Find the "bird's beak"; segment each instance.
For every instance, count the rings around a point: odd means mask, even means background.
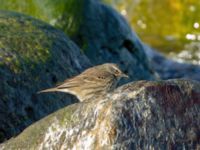
[[[123,73],[122,72],[121,77],[129,78],[129,76]]]

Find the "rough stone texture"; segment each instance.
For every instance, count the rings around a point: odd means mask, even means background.
[[[199,124],[199,83],[195,83],[191,81],[177,81],[155,82],[142,81],[137,83],[131,83],[118,89],[113,95],[106,96],[100,100],[95,98],[92,102],[76,104],[65,108],[49,116],[37,123],[32,125],[16,138],[10,140],[0,146],[0,149],[40,149],[45,148],[66,149],[64,147],[82,149],[139,149],[137,148],[146,149],[157,148],[164,149],[191,149],[197,147],[200,133]],[[76,101],[68,95],[62,94],[48,94],[36,95],[37,91],[55,85],[58,80],[61,81],[70,76],[77,74],[90,65],[86,57],[80,53],[79,48],[75,45],[61,32],[44,23],[23,15],[0,11],[0,126],[0,142],[16,134],[35,121],[58,109]],[[162,79],[177,78],[188,78],[200,80],[200,71],[198,66],[173,62],[154,52],[146,53],[151,61],[149,62],[144,51],[147,49],[130,28],[124,18],[111,8],[102,4],[98,1],[92,0],[86,0],[87,4],[85,8],[84,19],[81,25],[78,33],[74,38],[77,43],[82,47],[85,53],[94,64],[106,62],[114,62],[120,64],[126,73],[130,75],[130,80],[137,80],[144,79],[151,80],[156,79],[152,67],[158,72]]]
[[[3,11],[0,11],[0,142],[16,134],[35,121],[62,107],[75,102],[76,100],[68,95],[64,94],[45,94],[37,95],[36,92],[42,89],[51,87],[60,81],[62,81],[68,77],[78,74],[83,70],[90,66],[90,63],[86,57],[81,53],[79,48],[61,32],[42,22],[32,18],[20,14]]]
[[[144,48],[142,43],[137,36],[132,30],[123,17],[112,8],[103,4],[99,1],[95,0],[86,0],[83,12],[83,16],[82,23],[79,30],[75,35],[74,39],[77,44],[83,49],[85,54],[86,54],[93,64],[100,64],[103,62],[113,62],[119,64],[123,71],[127,73],[130,77],[129,81],[146,79],[147,80],[154,80],[155,76],[144,51]]]
[[[136,149],[198,149],[200,146],[200,91],[200,83],[184,80],[170,80],[168,81],[158,81],[154,82],[150,81],[145,81],[133,82],[118,88],[114,92],[92,100],[87,102],[74,104],[64,108],[52,114],[38,122],[30,126],[17,137],[10,140],[0,146],[0,149],[21,149],[86,149],[84,150],[93,149],[127,149],[133,150]]]
[[[165,57],[161,54],[155,50],[154,50],[147,46],[145,46],[145,52],[146,52],[151,64],[155,71],[159,74],[160,78],[165,79],[181,78],[188,79],[196,80],[200,81],[200,67],[199,65],[195,65],[187,63],[180,63],[172,60]]]

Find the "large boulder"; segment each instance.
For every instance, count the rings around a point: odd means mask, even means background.
[[[200,83],[192,81],[180,80],[170,80],[168,81],[143,81],[133,82],[120,87],[113,92],[107,95],[103,95],[97,99],[92,99],[87,102],[79,103],[68,106],[50,115],[27,128],[18,136],[0,145],[0,149],[4,150],[21,149],[19,150],[28,149],[103,149],[124,149],[128,150],[139,149],[198,149],[200,146],[200,113]]]
[[[145,53],[144,48],[142,43],[137,36],[132,30],[125,19],[116,11],[110,7],[96,0],[86,0],[82,11],[78,12],[83,14],[82,15],[81,23],[79,27],[73,38],[76,43],[82,48],[85,54],[86,54],[93,64],[99,64],[103,62],[113,62],[119,64],[123,71],[127,73],[130,77],[129,81],[146,79],[147,80],[152,80],[156,79],[154,72],[151,67]]]
[[[81,53],[79,48],[68,38],[60,31],[40,21],[24,15],[12,12],[0,11],[0,142],[16,134],[35,121],[47,115],[52,112],[69,104],[76,102],[77,100],[68,95],[56,94],[45,94],[37,95],[36,92],[42,89],[51,87],[57,83],[73,75],[79,74],[83,70],[90,66],[90,63],[86,57]]]
[[[200,81],[200,66],[186,63],[180,63],[171,60],[158,53],[154,50],[147,46],[138,38],[136,33],[132,30],[125,19],[118,13],[112,8],[101,3],[101,1],[93,0],[86,0],[82,11],[78,11],[83,15],[79,29],[74,36],[74,40],[84,51],[93,64],[98,64],[104,62],[114,62],[119,64],[125,73],[126,72],[130,75],[130,80],[126,81],[139,80],[152,80],[157,79],[158,75],[161,79],[184,78],[198,80]]]

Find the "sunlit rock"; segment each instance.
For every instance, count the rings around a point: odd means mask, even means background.
[[[27,128],[18,136],[0,145],[0,150],[25,149],[76,149],[86,150],[95,149],[124,149],[128,150],[139,149],[196,149],[199,145],[200,133],[200,83],[192,81],[180,80],[171,80],[167,81],[159,81],[153,82],[145,81],[133,82],[118,88],[114,92],[99,98],[94,98],[87,102],[74,104],[64,108],[52,114]]]

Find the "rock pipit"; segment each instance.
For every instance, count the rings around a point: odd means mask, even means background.
[[[110,92],[116,87],[119,80],[123,77],[129,77],[123,73],[116,64],[111,63],[107,63],[105,64],[104,64],[92,67],[86,70],[80,74],[76,76],[66,80],[61,84],[53,88],[47,89],[41,91],[37,93],[50,92],[65,92],[74,95],[81,101],[83,101],[91,98],[94,96],[96,96]]]

